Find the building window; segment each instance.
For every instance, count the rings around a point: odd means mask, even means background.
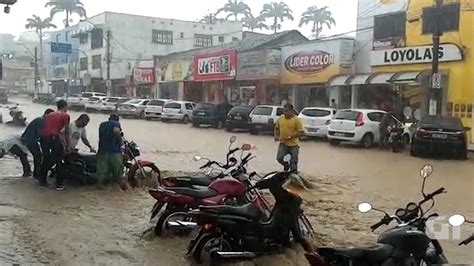
[[[104,44],[103,43],[104,37],[103,33],[103,29],[95,28],[95,29],[91,31],[91,49],[95,49],[102,48]]]
[[[80,58],[80,69],[81,71],[88,70],[88,57],[82,57],[84,58]]]
[[[213,40],[212,35],[209,35],[195,34],[194,39],[194,46],[197,47],[209,47],[213,46]]]
[[[88,39],[89,35],[87,34],[80,34],[79,39],[80,44],[86,44],[88,43]]]
[[[393,38],[405,38],[406,22],[407,18],[406,17],[406,12],[398,12],[384,15],[376,16],[374,19],[374,33],[373,40],[381,40]]]
[[[59,65],[60,59],[60,57],[54,57],[52,61],[54,62],[52,62],[54,66],[55,65]]]
[[[225,37],[223,36],[219,36],[219,43],[224,43],[225,39]]]
[[[102,65],[102,56],[100,55],[95,55],[93,56],[92,57],[92,69],[100,69]]]
[[[56,42],[59,42],[60,40],[60,34],[56,34]]]
[[[65,42],[68,42],[69,40],[69,33],[71,32],[67,31],[66,30],[65,37]]]
[[[232,41],[239,41],[239,38],[237,37],[232,37]]]
[[[173,33],[172,31],[154,30],[152,32],[152,41],[153,43],[164,44],[173,44]]]
[[[184,33],[182,31],[180,34],[180,38],[184,38]]]

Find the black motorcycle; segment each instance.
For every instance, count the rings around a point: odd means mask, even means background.
[[[5,123],[8,125],[21,127],[25,127],[27,126],[26,121],[27,120],[24,116],[22,111],[20,109],[18,104],[14,107],[9,108],[9,113],[12,118],[12,120]]]
[[[388,143],[392,148],[392,152],[397,152],[401,151],[405,149],[405,141],[403,135],[404,131],[404,127],[402,123],[397,123],[388,127],[387,128],[388,139]]]
[[[449,219],[449,224],[455,227],[461,226],[461,225],[465,223],[474,224],[474,221],[472,221],[466,220],[464,216],[457,214],[456,215],[452,215]],[[474,242],[474,232],[472,235],[461,242],[459,243],[460,247],[462,245],[469,245],[473,240]]]
[[[431,165],[425,165],[420,172],[423,179],[422,189],[423,199],[418,203],[410,203],[404,208],[398,209],[394,215],[390,215],[384,211],[373,208],[369,203],[363,203],[359,205],[359,211],[364,213],[372,210],[383,212],[384,216],[381,221],[371,226],[372,231],[383,225],[388,225],[392,221],[397,221],[398,225],[380,234],[376,245],[370,247],[356,248],[319,248],[316,253],[304,254],[311,265],[407,265],[419,265],[423,262],[428,265],[436,264],[447,263],[447,260],[443,253],[443,249],[437,239],[430,239],[426,232],[426,224],[429,219],[439,215],[435,213],[426,216],[429,211],[434,205],[434,196],[447,192],[441,188],[430,194],[425,194],[424,189],[426,178],[431,174],[433,169]],[[422,205],[427,202],[432,202],[430,208],[426,211],[422,210]]]
[[[206,262],[211,264],[217,261],[231,259],[248,259],[281,251],[282,247],[291,245],[292,239],[301,244],[307,250],[311,250],[310,246],[304,236],[313,234],[312,227],[304,216],[301,207],[302,199],[294,192],[283,187],[291,172],[274,172],[267,175],[255,184],[251,189],[269,189],[276,201],[270,215],[266,216],[264,212],[263,203],[260,197],[256,197],[254,202],[237,207],[231,206],[216,206],[202,207],[189,213],[201,228],[198,234],[190,243],[188,251],[198,263]]]

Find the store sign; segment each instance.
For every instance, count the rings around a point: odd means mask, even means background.
[[[434,53],[432,46],[419,46],[415,47],[411,47],[399,48],[384,50],[377,50],[371,52],[371,66],[396,65],[409,64],[430,63],[432,62]],[[438,55],[440,63],[441,62],[458,61],[463,60],[462,52],[459,47],[453,44],[441,44]]]
[[[300,84],[325,83],[331,78],[337,75],[352,73],[352,64],[354,40],[350,39],[336,39],[295,46],[282,47],[281,82],[284,84]]]
[[[246,52],[238,54],[237,80],[251,80],[266,79],[279,78],[280,74],[281,56],[281,50],[260,50],[258,51]]]
[[[167,82],[193,81],[192,68],[192,62],[189,60],[172,60],[170,61],[166,61],[161,67],[161,77],[160,81]]]
[[[394,38],[389,38],[381,40],[374,40],[373,43],[373,50],[388,49],[403,47],[405,47],[405,38],[403,37],[392,37]]]
[[[155,83],[155,79],[154,68],[135,68],[133,74],[133,76],[134,84],[149,85],[153,84]]]
[[[225,50],[221,52],[204,55],[198,55],[194,57],[193,68],[193,75],[195,81],[202,81],[225,80],[234,79],[236,75],[237,56],[237,52],[234,50]]]

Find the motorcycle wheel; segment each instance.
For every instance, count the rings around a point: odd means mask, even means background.
[[[193,258],[198,264],[211,265],[217,265],[217,262],[212,253],[217,251],[228,252],[232,251],[233,249],[230,241],[229,241],[224,237],[222,240],[221,235],[217,234],[209,234],[203,236],[196,245],[196,246],[192,254]]]
[[[143,184],[143,182],[149,181],[148,186],[152,188],[155,188],[162,185],[161,174],[160,170],[159,169],[155,164],[147,165],[142,167],[144,171],[146,176],[144,177],[143,177],[139,167],[137,164],[134,164],[130,169],[127,176],[129,183],[132,187],[138,187],[138,186]],[[150,179],[150,177],[153,177],[153,180]],[[154,184],[149,185],[151,184],[150,183],[156,183]],[[156,175],[156,179],[155,181],[155,177]]]
[[[181,209],[173,209],[164,211],[162,215],[160,216],[154,229],[155,234],[158,236],[172,236],[174,235],[185,236],[189,235],[192,231],[192,229],[178,229],[174,230],[168,227],[168,222],[173,221],[179,220],[184,221],[191,221],[190,217],[187,214],[187,212]]]

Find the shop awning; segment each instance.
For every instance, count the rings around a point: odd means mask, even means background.
[[[388,83],[402,84],[403,83],[418,83],[419,81],[419,76],[425,71],[414,71],[412,72],[399,72],[392,76],[393,77],[388,80]]]
[[[372,74],[356,74],[358,75],[353,75],[350,80],[347,84],[348,85],[362,85],[367,83],[367,81]]]
[[[389,84],[389,82],[387,81],[391,80],[394,75],[396,75],[396,73],[374,73],[370,78],[368,81],[368,84]]]
[[[347,80],[352,76],[350,75],[340,75],[331,79],[328,83],[329,86],[341,86],[346,85]]]

